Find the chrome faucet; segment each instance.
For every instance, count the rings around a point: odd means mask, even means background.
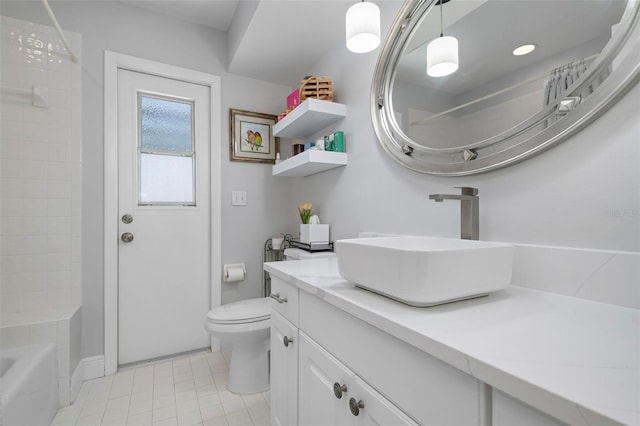
[[[428,198],[434,200],[437,202],[441,202],[446,199],[451,200],[461,200],[461,239],[479,240],[479,204],[478,189],[471,187],[456,187],[461,189],[461,195],[449,194],[430,194]]]

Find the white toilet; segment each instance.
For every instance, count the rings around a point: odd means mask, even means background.
[[[247,394],[265,391],[269,389],[269,360],[268,355],[270,343],[270,305],[269,298],[256,298],[230,303],[214,308],[208,313],[205,327],[213,337],[233,345],[230,364],[227,388],[232,392],[240,394]]]
[[[232,349],[227,388],[232,392],[239,394],[246,394],[262,392],[269,389],[270,312],[270,297],[244,300],[223,305],[209,311],[205,327],[210,334],[221,341],[232,344]],[[300,249],[290,248],[284,251],[286,260],[307,259],[313,258],[335,256],[333,252],[326,252],[310,253]]]

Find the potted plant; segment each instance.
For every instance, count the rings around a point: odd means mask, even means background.
[[[319,221],[318,216],[313,214],[312,204],[307,202],[300,205],[298,209],[301,222],[300,227],[300,241],[305,244],[318,243],[329,243],[329,224],[320,224]]]

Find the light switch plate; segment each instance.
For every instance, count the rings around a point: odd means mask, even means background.
[[[231,202],[232,206],[246,206],[247,204],[247,195],[246,191],[232,191],[232,198]]]

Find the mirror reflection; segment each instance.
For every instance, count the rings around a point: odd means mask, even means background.
[[[506,134],[547,107],[556,109],[553,113],[526,132],[538,132],[554,124],[585,100],[607,77],[613,64],[599,72],[580,93],[568,95],[567,89],[584,76],[617,29],[627,5],[624,0],[565,0],[559,1],[537,0],[443,0],[434,3],[416,27],[403,47],[392,83],[391,107],[400,130],[412,141],[418,145],[445,152],[454,149],[487,147],[498,139],[495,135]],[[449,76],[437,77],[427,75],[427,44],[440,37],[441,32],[458,40],[459,68]],[[525,54],[517,54],[516,48],[528,45],[531,51]],[[527,133],[511,134],[511,140],[528,138]],[[488,148],[498,152],[502,147],[498,144]]]

